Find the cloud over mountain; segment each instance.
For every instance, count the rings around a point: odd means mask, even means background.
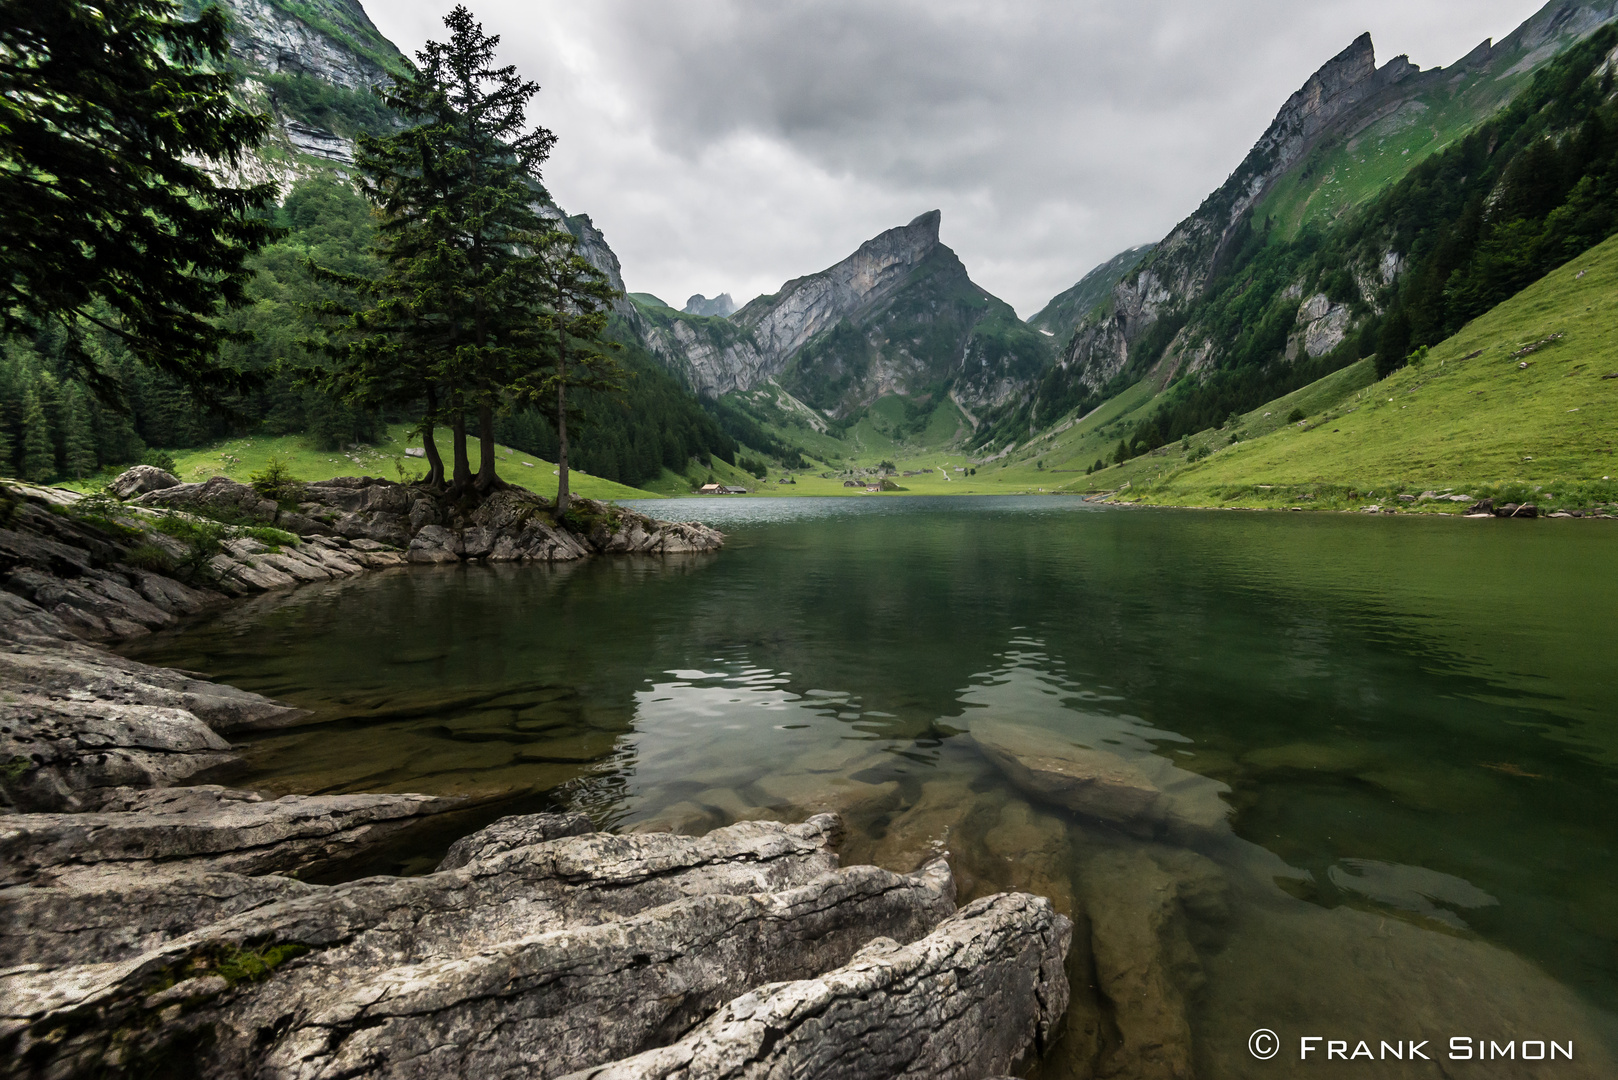
[[[741,300],[836,261],[853,245],[932,206],[943,208],[945,236],[980,282],[1028,315],[1096,264],[1127,247],[1160,237],[1226,177],[1293,89],[1358,34],[1371,29],[1383,60],[1403,51],[1424,67],[1451,63],[1483,38],[1505,34],[1539,5],[1532,0],[1138,0],[1132,3],[1061,0],[793,0],[763,5],[747,0],[482,0],[475,8],[489,30],[505,35],[502,57],[545,85],[534,114],[562,136],[547,179],[563,205],[591,213],[623,260],[630,286],[672,298],[729,291]],[[439,4],[393,0],[369,7],[380,28],[409,52],[438,31]]]

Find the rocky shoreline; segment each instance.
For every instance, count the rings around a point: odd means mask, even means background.
[[[697,836],[600,834],[579,814],[506,817],[456,842],[434,874],[318,884],[315,879],[465,803],[422,795],[263,796],[188,780],[235,759],[226,735],[301,724],[303,712],[188,672],[130,662],[98,645],[157,630],[233,597],[413,563],[565,561],[612,553],[695,554],[718,549],[724,537],[701,525],[672,525],[585,500],[561,518],[530,493],[506,490],[464,506],[391,482],[360,477],[302,486],[273,500],[223,477],[189,486],[155,470],[131,470],[114,487],[124,502],[14,484],[0,491],[0,955],[0,1044],[6,1076],[545,1077],[935,1076],[977,1080],[1006,1073],[1056,1039],[1069,998],[1066,961],[1074,927],[1047,899],[1011,892],[957,908],[950,866],[938,859],[909,874],[838,862],[839,818],[823,814],[798,825],[750,821]]]

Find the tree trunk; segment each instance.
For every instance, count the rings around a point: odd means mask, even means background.
[[[484,404],[479,406],[479,434],[481,457],[476,486],[480,492],[487,492],[498,489],[502,484],[496,470],[494,414],[491,406]]]
[[[421,430],[426,457],[429,467],[425,485],[434,490],[442,490],[444,483],[444,463],[435,441],[433,423],[429,420],[424,423]]]
[[[566,416],[565,335],[558,346],[557,419],[558,443],[558,490],[555,513],[559,515],[566,513],[570,502],[568,456],[568,440]]]
[[[471,487],[473,480],[468,457],[466,421],[464,413],[457,411],[452,420],[453,444],[453,475],[450,491],[458,495],[463,493]]]

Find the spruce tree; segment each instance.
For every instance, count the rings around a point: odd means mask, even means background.
[[[18,471],[23,479],[39,483],[47,482],[56,475],[55,457],[47,418],[37,387],[29,386],[24,395],[22,413],[22,453]]]
[[[0,250],[0,334],[33,335],[54,324],[67,330],[67,357],[101,397],[117,394],[117,383],[82,346],[81,326],[92,323],[122,341],[135,356],[201,394],[218,395],[252,383],[250,375],[219,363],[216,348],[231,334],[213,319],[221,308],[247,304],[245,257],[274,234],[257,213],[273,199],[274,185],[232,186],[215,181],[209,163],[236,163],[266,132],[270,118],[244,111],[232,102],[226,15],[216,6],[187,22],[171,0],[0,0]]]
[[[623,390],[625,376],[621,365],[609,351],[617,346],[601,339],[616,293],[603,274],[583,257],[571,232],[558,222],[537,239],[540,294],[545,306],[544,343],[547,356],[544,368],[523,379],[517,389],[521,400],[539,403],[550,399],[558,438],[556,514],[566,513],[570,499],[569,470],[569,418],[579,419],[570,402],[570,391],[587,390],[611,393]],[[612,472],[618,472],[614,454]]]
[[[64,384],[61,388],[61,423],[63,443],[62,472],[70,479],[82,479],[95,473],[98,465],[94,433],[91,427],[90,412],[85,390],[80,384]]]
[[[451,40],[429,43],[418,55],[418,70],[396,76],[382,98],[409,126],[388,136],[361,136],[357,161],[361,190],[379,210],[378,253],[385,267],[382,278],[369,283],[345,279],[370,305],[349,315],[338,345],[326,349],[336,362],[325,382],[359,405],[409,400],[426,402],[421,428],[434,479],[443,479],[432,428],[446,421],[453,431],[452,492],[496,487],[494,414],[509,403],[512,388],[533,365],[545,339],[534,284],[541,277],[536,248],[546,226],[533,207],[545,199],[539,172],[556,139],[546,128],[528,126],[525,108],[539,87],[518,77],[513,66],[493,66],[498,37],[486,35],[463,5],[444,19]],[[474,419],[483,445],[479,475],[472,477],[466,443],[468,418]],[[337,305],[327,305],[327,314],[343,314]]]

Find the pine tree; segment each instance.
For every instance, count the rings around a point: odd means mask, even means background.
[[[544,127],[529,128],[524,109],[539,87],[518,77],[513,66],[495,67],[493,57],[500,38],[488,36],[462,5],[443,20],[451,32],[449,43],[430,42],[419,54],[417,71],[395,76],[383,100],[411,126],[384,137],[362,136],[357,160],[362,191],[380,211],[378,251],[386,270],[377,282],[341,279],[371,304],[366,310],[346,313],[330,304],[325,312],[347,317],[344,336],[326,351],[337,363],[325,383],[357,404],[426,400],[421,429],[431,468],[429,482],[442,483],[443,469],[432,434],[435,425],[447,421],[454,435],[451,491],[496,487],[495,413],[509,404],[512,388],[532,366],[545,340],[535,285],[542,271],[534,248],[546,230],[533,205],[545,199],[539,172],[556,139]],[[472,478],[466,442],[468,416],[475,418],[483,447],[479,475]]]
[[[123,341],[136,357],[199,392],[216,394],[249,385],[254,380],[217,362],[217,347],[231,335],[214,318],[220,308],[247,304],[245,257],[273,237],[274,229],[254,213],[272,201],[274,185],[235,187],[218,184],[205,168],[209,162],[235,162],[262,139],[270,120],[232,104],[227,19],[220,7],[208,7],[196,21],[182,21],[172,0],[5,0],[0,17],[0,267],[0,334],[32,335],[53,324],[67,330],[67,357],[100,396],[117,396],[117,382],[98,366],[81,342],[82,325],[93,324]]]
[[[46,482],[56,475],[56,464],[48,422],[38,391],[35,387],[30,387],[25,391],[22,413],[22,458],[19,464],[19,472],[23,479],[35,482]]]
[[[72,479],[82,479],[95,473],[98,466],[94,433],[91,427],[87,396],[83,386],[76,384],[64,384],[61,389],[61,423],[63,442],[63,474]]]
[[[569,473],[569,418],[579,419],[570,407],[569,391],[584,390],[613,393],[624,389],[624,370],[609,350],[617,346],[602,339],[615,292],[603,274],[583,257],[572,234],[559,222],[537,240],[543,301],[546,306],[545,344],[548,356],[545,369],[521,381],[516,390],[521,401],[542,401],[548,397],[554,404],[554,419],[558,437],[556,514],[566,513],[570,498]],[[611,454],[612,479],[620,472],[617,452]]]

